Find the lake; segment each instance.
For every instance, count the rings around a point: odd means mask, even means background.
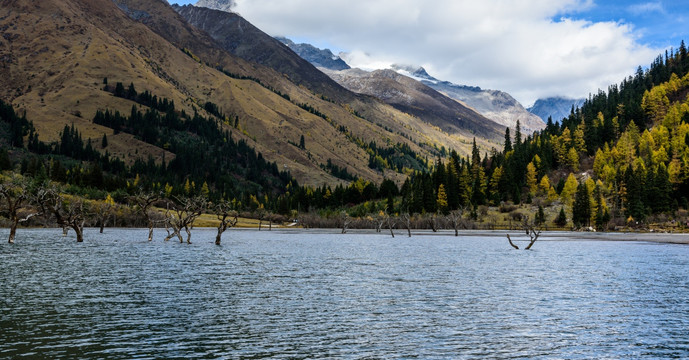
[[[154,242],[148,242],[146,229],[106,229],[104,235],[87,228],[84,243],[76,243],[73,231],[64,239],[59,229],[19,229],[15,245],[6,244],[7,229],[1,229],[0,358],[199,359],[232,358],[460,358],[534,359],[543,358],[689,358],[689,246],[629,241],[575,241],[543,235],[531,251],[513,250],[503,235],[471,233],[458,237],[427,234],[411,237],[362,232],[343,235],[325,231],[281,231],[227,230],[221,246],[214,246],[215,229],[193,229],[191,245],[161,241],[166,232],[156,229]]]

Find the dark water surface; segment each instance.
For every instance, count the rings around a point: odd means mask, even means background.
[[[60,230],[19,230],[16,245],[0,243],[0,358],[204,359],[217,358],[600,358],[689,358],[689,246],[636,242],[553,241],[546,236],[529,251],[512,251],[504,237],[468,236],[421,236],[392,238],[375,234],[330,234],[319,232],[227,231],[222,247],[213,245],[214,230],[193,230],[193,245],[162,241],[163,232],[156,231],[157,240],[148,243],[146,230],[107,230],[104,235],[88,229],[83,244],[77,244],[72,237],[62,238]],[[5,241],[7,230],[0,230],[0,240]]]

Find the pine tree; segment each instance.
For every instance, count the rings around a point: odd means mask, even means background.
[[[450,210],[455,210],[459,208],[460,201],[459,194],[459,176],[452,157],[451,157],[447,164],[446,175],[446,186],[448,198],[448,206]]]
[[[536,225],[541,225],[545,223],[545,216],[543,207],[540,204],[538,207],[538,211],[536,215],[534,220]]]
[[[656,171],[654,178],[654,188],[657,189],[657,198],[655,199],[655,203],[654,212],[667,212],[671,210],[671,201],[672,185],[669,180],[669,175],[666,167],[664,163],[660,163]]]
[[[106,148],[108,145],[108,140],[106,134],[103,134],[102,140],[101,142],[101,146],[102,148]]]
[[[123,85],[121,82],[117,82],[116,85],[115,89],[114,94],[116,97],[124,97],[125,95],[125,90]]]
[[[301,135],[299,144],[299,148],[304,150],[305,148],[305,140],[304,135]]]
[[[566,226],[567,222],[566,213],[565,215],[564,207],[561,207],[560,211],[557,217],[554,222],[556,226],[562,226],[560,227]]]
[[[397,213],[395,212],[394,203],[394,198],[392,195],[388,195],[387,198],[387,202],[386,207],[388,214],[392,214],[390,215]]]
[[[448,202],[444,184],[441,184],[438,189],[436,204],[437,202],[437,211],[443,214],[447,214],[448,212]]]
[[[532,196],[536,193],[538,189],[537,182],[537,177],[536,168],[533,163],[534,162],[530,162],[527,166],[526,175],[525,174],[526,180],[526,185],[528,189],[529,193]]]
[[[574,175],[571,172],[564,183],[564,186],[560,194],[561,200],[564,204],[569,205],[573,203],[578,183]]]
[[[505,136],[504,148],[504,152],[505,154],[510,151],[512,151],[512,144],[511,140],[510,131],[509,127],[506,127]]]
[[[437,196],[433,187],[433,183],[431,178],[429,175],[425,175],[422,182],[423,184],[423,207],[426,212],[431,213],[436,212],[436,202]]]
[[[126,97],[131,100],[135,100],[137,96],[137,91],[136,91],[133,83],[130,83],[130,84],[127,90]]]
[[[9,157],[9,155],[7,149],[3,148],[1,149],[0,150],[0,170],[8,170],[12,169],[12,163]]]
[[[572,218],[574,225],[578,227],[590,225],[591,211],[590,197],[589,196],[588,189],[585,183],[580,183],[577,188],[575,201],[573,207],[573,213]]]

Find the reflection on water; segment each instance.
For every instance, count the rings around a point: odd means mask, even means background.
[[[503,237],[441,236],[390,237],[377,234],[328,234],[309,232],[227,231],[222,246],[214,246],[214,230],[194,230],[192,246],[159,240],[148,243],[146,230],[108,230],[103,235],[87,230],[85,243],[78,244],[70,238],[62,238],[59,230],[20,230],[16,245],[0,244],[0,262],[2,269],[0,292],[0,358],[269,358],[555,358],[689,358],[689,246],[623,242],[539,241],[533,251],[513,251]]]

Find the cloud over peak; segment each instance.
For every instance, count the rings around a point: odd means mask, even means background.
[[[430,3],[408,0],[353,0],[345,1],[293,0],[234,0],[236,5],[233,9],[271,35],[282,35],[331,44],[336,47],[349,50],[347,59],[353,67],[375,68],[386,67],[393,63],[408,63],[422,65],[434,76],[458,83],[508,91],[526,105],[541,97],[555,95],[580,97],[617,82],[634,71],[638,64],[648,64],[659,51],[639,44],[632,26],[621,22],[592,22],[575,18],[578,13],[596,6],[591,0],[485,0],[478,2],[471,0],[436,0]]]

